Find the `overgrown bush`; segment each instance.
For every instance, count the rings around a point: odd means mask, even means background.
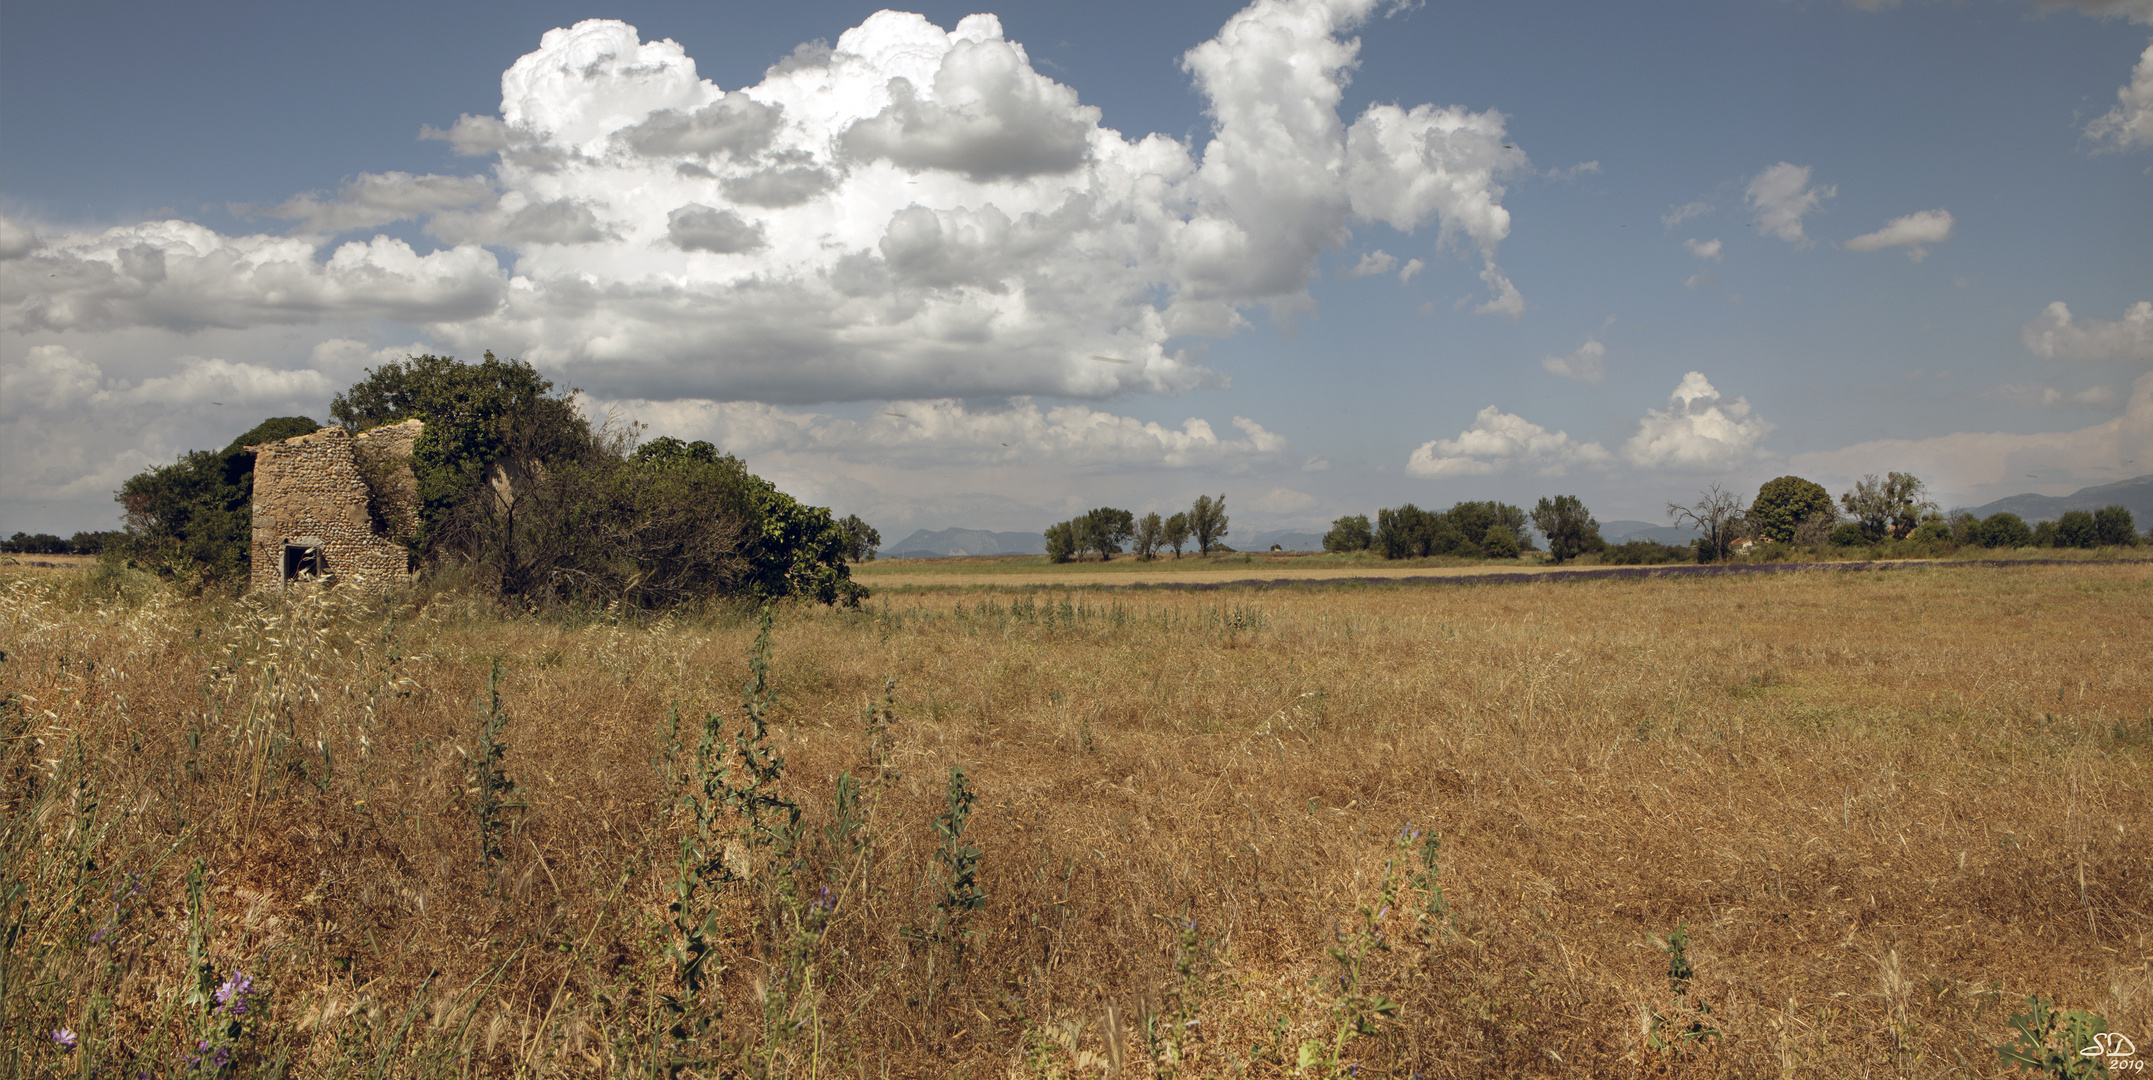
[[[1369,519],[1364,515],[1352,515],[1337,518],[1323,540],[1324,550],[1328,552],[1351,552],[1367,550],[1373,542],[1374,534]]]
[[[2095,513],[2094,518],[2097,543],[2103,546],[2134,546],[2139,540],[2131,511],[2126,507],[2112,504]]]
[[[2033,543],[2033,532],[2017,514],[2001,511],[1981,520],[1976,531],[1979,545],[1990,548],[2015,548],[2027,546]]]
[[[1361,550],[1347,545],[1361,543],[1362,532],[1367,532],[1366,546],[1391,559],[1443,556],[1470,558],[1515,558],[1522,551],[1534,549],[1526,530],[1528,519],[1523,509],[1503,503],[1466,501],[1454,504],[1450,511],[1428,511],[1411,504],[1378,511],[1375,527],[1369,532],[1366,517],[1340,518],[1325,541],[1327,550]]]
[[[559,393],[527,363],[488,354],[476,365],[433,354],[385,364],[332,402],[332,415],[353,431],[415,417],[426,423],[411,457],[421,503],[416,545],[427,563],[459,563],[477,584],[499,595],[541,602],[624,603],[645,608],[714,595],[741,595],[761,601],[795,594],[825,603],[854,602],[865,592],[850,580],[847,557],[865,536],[850,535],[822,508],[803,506],[706,442],[687,443],[665,436],[634,448],[631,429],[596,430],[575,406],[576,391]]]
[[[168,578],[186,581],[193,587],[236,588],[248,579],[252,533],[251,502],[255,454],[248,447],[313,432],[320,426],[307,417],[270,418],[235,439],[221,451],[192,451],[181,454],[174,464],[152,468],[127,480],[115,495],[125,511],[126,535],[118,545],[131,560]]]
[[[2056,521],[2056,538],[2054,546],[2067,547],[2090,548],[2097,546],[2100,541],[2100,534],[2092,513],[2084,510],[2073,510],[2064,512]]]

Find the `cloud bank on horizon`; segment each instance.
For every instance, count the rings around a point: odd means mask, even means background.
[[[1528,166],[1495,110],[1373,104],[1348,124],[1338,109],[1360,45],[1351,35],[1377,0],[1257,0],[1183,59],[1214,125],[1201,150],[1159,134],[1125,139],[1069,88],[1039,73],[993,15],[972,15],[947,32],[916,15],[880,11],[827,47],[802,46],[752,86],[726,90],[701,77],[683,47],[606,19],[554,30],[503,75],[501,111],[427,133],[495,161],[490,178],[364,174],[333,195],[304,194],[263,212],[298,223],[294,235],[228,236],[179,220],[12,241],[5,317],[26,331],[197,330],[374,317],[411,324],[453,348],[513,353],[611,395],[800,403],[947,396],[1172,394],[1226,382],[1172,339],[1233,334],[1259,306],[1284,319],[1306,310],[1317,257],[1373,222],[1407,232],[1433,225],[1440,241],[1477,252],[1488,291],[1478,310],[1516,318],[1525,302],[1496,259],[1510,227],[1501,178]],[[447,247],[425,254],[387,235],[335,244],[337,234],[415,219]]]

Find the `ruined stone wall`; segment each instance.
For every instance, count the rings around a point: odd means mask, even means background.
[[[415,420],[371,431],[355,439],[339,427],[325,427],[314,433],[256,447],[252,505],[251,588],[277,588],[284,584],[284,557],[287,543],[319,543],[322,576],[329,581],[374,591],[385,590],[409,580],[407,549],[384,534],[375,516],[380,513],[389,531],[416,524],[416,480],[391,485],[392,491],[374,492],[358,465],[361,447],[371,456],[393,455],[407,460],[421,424]],[[379,475],[409,477],[409,467],[373,470]]]
[[[417,537],[419,522],[419,503],[417,477],[409,466],[416,440],[423,430],[423,421],[411,419],[400,423],[380,426],[353,437],[353,450],[361,475],[369,483],[376,526],[390,539],[407,540]]]

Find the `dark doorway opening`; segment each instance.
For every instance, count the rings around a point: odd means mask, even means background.
[[[288,581],[300,580],[304,577],[320,578],[324,571],[322,562],[320,541],[311,539],[288,540],[284,546],[282,562],[282,579]]]

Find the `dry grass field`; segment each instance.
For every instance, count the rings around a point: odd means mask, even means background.
[[[971,588],[889,591],[858,611],[778,610],[757,679],[753,614],[723,611],[647,622],[506,612],[449,594],[367,605],[335,594],[185,602],[136,577],[0,571],[4,760],[0,760],[0,1075],[1101,1077],[1106,1076],[1999,1076],[2020,1015],[2063,1068],[2096,1029],[2153,1047],[2153,563],[2010,567],[1946,566],[1686,579],[1125,592]]]

